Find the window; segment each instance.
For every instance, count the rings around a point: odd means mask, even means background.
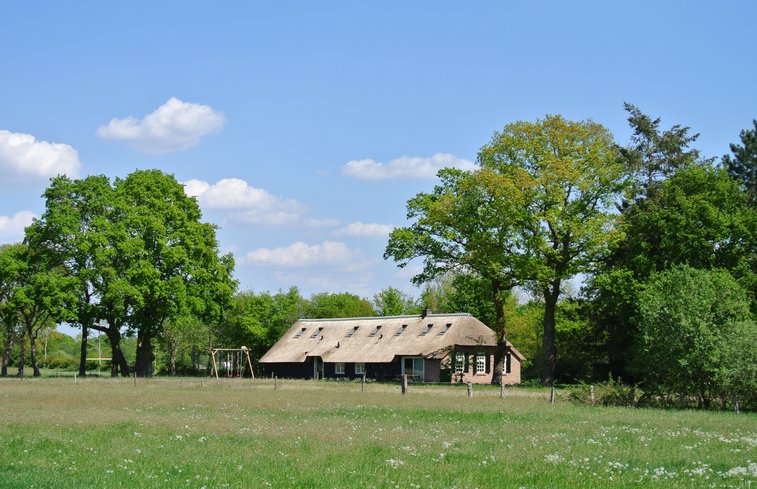
[[[476,373],[479,374],[484,374],[486,371],[486,355],[482,354],[478,354],[477,356],[476,354]]]
[[[365,374],[365,363],[355,363],[355,375],[361,375]]]
[[[352,330],[351,331],[350,329],[345,337],[351,337],[356,333],[359,328],[359,326],[354,326]]]
[[[503,367],[504,372],[502,373],[506,374],[511,373],[511,364],[512,358],[510,353],[507,353],[505,356]]]
[[[444,329],[439,331],[439,333],[437,333],[437,336],[443,336],[450,328],[452,324],[451,323],[447,323]]]
[[[404,331],[406,330],[407,326],[407,324],[403,324],[395,333],[394,336],[401,336]]]
[[[296,333],[293,338],[298,338],[302,336],[306,331],[307,328],[303,327],[302,326],[301,330]]]
[[[431,330],[433,326],[433,324],[428,324],[426,330],[421,331],[420,336],[426,336]]]
[[[379,332],[381,328],[381,325],[377,325],[375,329],[367,336],[371,337],[375,337]]]
[[[335,363],[335,374],[338,375],[344,375],[345,373],[345,363],[343,362],[339,362]]]
[[[409,376],[413,376],[418,377],[422,379],[424,378],[424,363],[422,357],[405,357],[403,361],[403,373]]]
[[[318,327],[317,330],[314,331],[310,337],[311,338],[316,338],[322,334],[323,327]]]
[[[465,354],[463,353],[456,353],[455,356],[455,366],[454,364],[455,373],[460,374],[464,372],[465,368]]]

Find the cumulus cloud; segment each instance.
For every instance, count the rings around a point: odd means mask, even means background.
[[[284,247],[274,248],[261,248],[248,252],[241,262],[245,264],[290,268],[305,268],[325,266],[329,266],[339,270],[357,270],[367,267],[367,262],[360,251],[351,249],[341,242],[331,241],[326,241],[322,243],[312,245],[302,242],[296,242]]]
[[[221,129],[225,123],[225,116],[209,106],[182,101],[173,97],[153,112],[140,119],[129,117],[122,119],[113,119],[106,125],[100,126],[97,130],[97,134],[100,138],[125,141],[139,151],[158,154],[184,150],[199,143],[202,138]]]
[[[0,215],[0,239],[4,242],[17,242],[22,240],[24,236],[24,228],[31,224],[36,215],[30,211],[21,211],[11,216],[6,216]]]
[[[474,162],[459,158],[449,153],[437,153],[428,158],[404,156],[390,161],[386,163],[378,162],[372,159],[351,160],[342,167],[342,174],[356,178],[372,180],[399,179],[434,179],[439,170],[445,167],[453,167],[465,170],[472,170],[478,167]]]
[[[59,175],[77,176],[81,166],[77,151],[69,145],[38,140],[30,134],[16,133],[5,130],[0,130],[0,168],[3,184],[20,183],[27,183],[37,181],[43,181]]]
[[[335,231],[334,234],[338,236],[363,237],[386,237],[394,228],[394,226],[386,224],[370,223],[365,223],[358,221],[349,224]]]
[[[305,207],[294,199],[283,199],[263,189],[250,186],[246,181],[236,178],[225,178],[214,184],[195,179],[184,182],[185,191],[188,195],[196,197],[203,208],[213,210],[230,211],[233,217],[244,222],[264,224],[290,224],[299,222]]]

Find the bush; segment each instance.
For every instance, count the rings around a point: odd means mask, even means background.
[[[574,402],[581,404],[589,404],[607,406],[635,406],[637,398],[644,394],[634,386],[623,384],[620,379],[614,380],[610,378],[608,381],[596,384],[581,384],[571,389],[569,399]],[[594,391],[594,397],[592,401],[592,386]]]

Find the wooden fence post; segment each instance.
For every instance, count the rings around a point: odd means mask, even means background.
[[[273,380],[274,378],[274,390],[277,390],[277,376],[274,375]]]
[[[364,388],[366,377],[366,375],[364,374],[362,375],[361,384],[361,393],[364,392]]]
[[[738,394],[734,394],[733,405],[734,403],[734,409],[735,413],[739,414],[739,399]]]
[[[407,392],[408,388],[408,383],[407,374],[403,374],[402,377],[402,388],[401,386],[402,393],[404,396]]]
[[[473,396],[473,385],[471,380],[468,380],[467,383],[467,396],[470,398],[474,397]]]
[[[595,396],[594,387],[593,383],[590,387],[590,395],[591,405],[594,405],[595,403]]]
[[[502,378],[500,382],[500,398],[504,398],[505,394],[505,385],[504,378]]]
[[[554,404],[555,400],[555,394],[554,385],[554,381],[552,381],[550,385],[550,403]]]

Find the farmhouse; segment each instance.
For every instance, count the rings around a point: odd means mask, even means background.
[[[468,314],[432,314],[424,315],[334,319],[298,320],[259,361],[266,374],[284,378],[355,378],[365,376],[372,379],[383,380],[397,379],[403,374],[409,375],[413,380],[423,382],[459,382],[490,383],[493,377],[496,337],[494,332],[480,321]],[[507,342],[504,382],[514,384],[520,383],[520,365],[524,357],[511,344]]]

